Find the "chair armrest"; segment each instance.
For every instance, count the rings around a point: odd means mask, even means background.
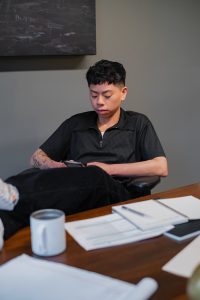
[[[151,193],[151,189],[153,189],[160,181],[160,177],[158,176],[143,176],[139,177],[133,177],[127,184],[127,189],[132,193],[136,192],[142,195],[146,195]]]

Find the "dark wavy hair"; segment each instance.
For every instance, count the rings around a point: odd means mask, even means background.
[[[97,62],[94,65],[89,68],[86,74],[86,78],[89,87],[91,84],[97,85],[95,84],[102,84],[107,82],[109,84],[121,84],[125,85],[126,73],[126,71],[121,63],[107,60],[101,60]]]

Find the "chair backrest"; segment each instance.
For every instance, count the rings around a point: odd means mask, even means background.
[[[133,198],[134,198],[151,194],[151,190],[160,182],[160,177],[158,176],[142,176],[140,177],[133,177],[127,184],[127,188]]]

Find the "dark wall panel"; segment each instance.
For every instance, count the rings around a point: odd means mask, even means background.
[[[24,0],[0,0],[0,56],[30,56],[53,55],[83,55],[96,53],[96,43],[95,0],[34,0],[30,1]]]

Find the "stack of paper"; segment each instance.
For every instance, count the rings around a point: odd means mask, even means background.
[[[113,206],[112,210],[129,221],[142,230],[152,229],[160,226],[181,224],[192,220],[200,219],[200,200],[192,196],[186,196],[188,197],[183,197],[167,199],[157,200],[148,200],[129,204],[123,205]]]
[[[200,200],[191,196],[158,200],[149,200],[127,204],[114,206],[112,207],[113,213],[102,217],[93,218],[79,221],[69,222],[65,223],[65,227],[68,232],[84,249],[89,250],[97,249],[105,247],[120,245],[127,243],[139,241],[157,236],[163,234],[169,234],[167,232],[173,229],[174,225],[188,222],[191,219],[200,219]],[[188,231],[186,237],[187,238],[193,236],[199,232],[197,229],[192,235],[188,235]]]
[[[178,213],[184,215],[182,216],[186,216],[189,220],[195,220],[200,219],[200,199],[197,198],[192,196],[184,196],[186,197],[181,197],[166,199],[159,200],[157,201],[163,204],[172,209]]]
[[[131,299],[138,300],[147,300],[156,291],[157,287],[156,281],[150,278],[145,278],[136,285],[91,272],[72,267],[58,263],[49,262],[27,256],[28,255],[22,255],[4,264],[0,268],[0,299],[3,300],[59,300],[73,299],[78,300],[114,300],[127,300]]]
[[[86,250],[90,250],[113,246],[120,245],[127,243],[134,242],[158,236],[169,230],[173,228],[173,226],[164,226],[144,231],[139,229],[124,218],[117,214],[110,214],[104,216],[77,221],[69,222],[65,223],[65,227],[69,234],[71,234],[76,241]]]

